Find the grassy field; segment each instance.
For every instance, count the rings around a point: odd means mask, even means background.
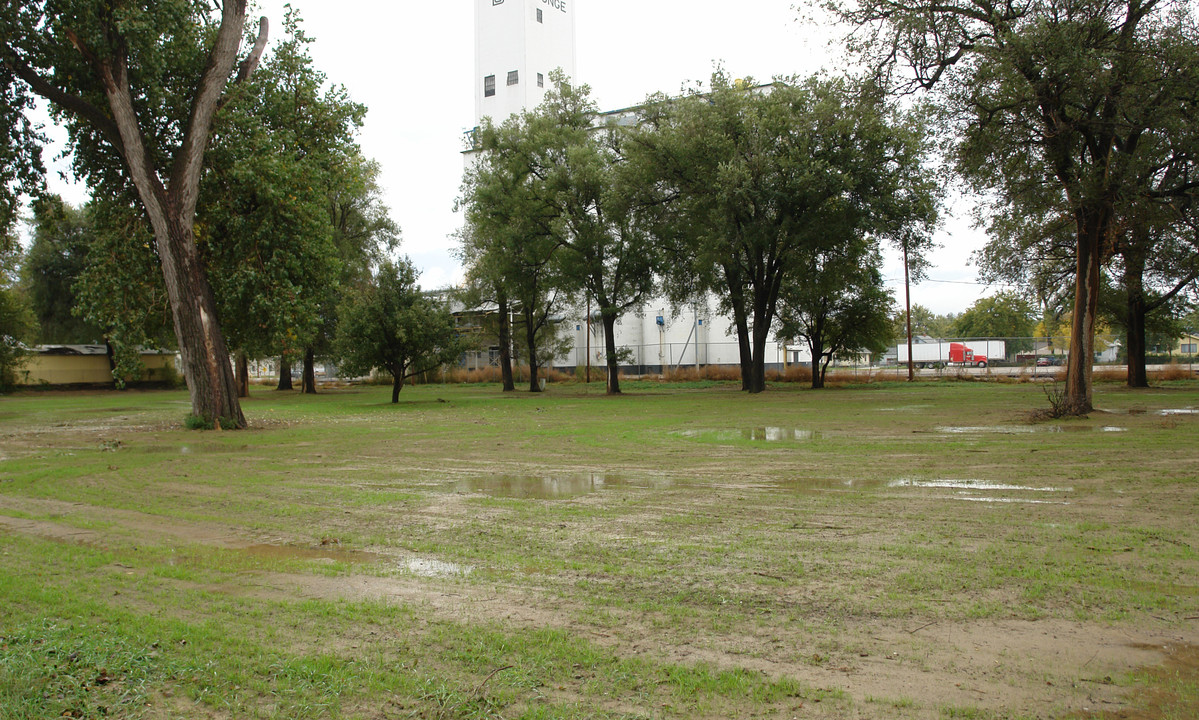
[[[546,394],[504,394],[492,385],[407,387],[393,406],[387,388],[341,389],[310,396],[259,389],[243,406],[252,428],[238,433],[183,430],[185,392],[28,393],[0,399],[0,717],[245,718],[1194,718],[1199,702],[1199,383],[1190,380],[1136,392],[1101,383],[1089,419],[1033,423],[1030,414],[1048,403],[1037,385],[958,382],[861,385],[817,392],[784,385],[750,397],[730,385],[628,383],[624,397],[605,397],[599,385],[553,384]]]

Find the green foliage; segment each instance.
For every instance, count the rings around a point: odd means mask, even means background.
[[[1073,273],[1071,358],[1089,358],[1095,346],[1095,312],[1100,292],[1100,268],[1117,253],[1144,252],[1170,235],[1159,231],[1180,220],[1180,209],[1195,206],[1196,106],[1199,100],[1199,38],[1190,9],[1179,3],[1089,0],[1040,0],[984,8],[968,0],[897,2],[891,0],[829,1],[832,12],[861,30],[849,43],[892,78],[896,65],[906,65],[913,75],[908,85],[936,89],[957,171],[989,200],[995,241],[982,255],[988,274],[1029,279],[1047,320],[1058,321],[1064,301],[1059,282]],[[1067,378],[1067,398],[1082,412],[1091,408],[1091,373],[1073,363]],[[1135,302],[1144,274],[1138,271],[1126,276],[1131,302]]]
[[[838,355],[851,357],[863,352],[879,354],[893,338],[891,315],[894,300],[884,285],[881,270],[881,257],[876,247],[862,237],[841,237],[842,242],[829,244],[808,256],[804,270],[780,292],[777,337],[793,340],[801,339],[807,342],[813,361],[812,387],[822,387],[827,365]]]
[[[214,430],[219,422],[221,430],[229,430],[236,429],[236,424],[231,418],[219,418],[216,422],[193,414],[190,414],[184,418],[184,427],[188,430]]]
[[[322,326],[322,309],[331,304],[328,295],[336,292],[341,268],[329,198],[360,181],[355,175],[360,158],[354,139],[365,114],[365,107],[350,100],[344,86],[325,88],[326,76],[314,68],[309,50],[312,40],[301,29],[298,14],[290,8],[284,20],[285,35],[250,81],[218,114],[206,163],[208,169],[199,216],[198,241],[218,303],[221,320],[231,345],[254,357],[276,353],[296,355],[311,344]]]
[[[369,285],[351,290],[337,313],[341,319],[335,342],[335,352],[342,373],[348,376],[367,374],[377,368],[385,371],[393,377],[393,402],[397,402],[403,379],[455,360],[460,352],[454,318],[445,304],[422,293],[416,282],[416,273],[410,261],[403,259],[396,263],[384,262]]]
[[[33,238],[22,266],[22,284],[29,296],[40,326],[39,341],[44,344],[85,344],[102,342],[104,333],[101,328],[79,317],[75,286],[86,266],[88,249],[95,243],[91,217],[85,209],[71,207],[55,195],[39,198],[34,204]]]
[[[551,320],[565,305],[571,288],[555,255],[570,236],[561,207],[561,182],[551,183],[547,178],[556,173],[568,150],[584,142],[594,110],[585,90],[563,92],[564,77],[551,74],[559,89],[541,107],[512,116],[498,126],[485,117],[476,138],[478,152],[464,176],[459,204],[465,210],[466,224],[459,252],[472,283],[497,299],[510,304],[522,317],[524,343],[531,368],[530,387],[535,389],[537,369],[546,359],[537,352],[544,343],[543,335],[553,332]]]
[[[980,299],[964,312],[956,317],[953,323],[953,335],[960,338],[1015,338],[1008,345],[1009,353],[1032,348],[1030,339],[1034,335],[1037,313],[1024,297],[1012,291],[1002,291],[993,296]]]
[[[914,303],[911,307],[911,326],[913,335],[926,335],[938,339],[944,339],[952,337],[954,333],[953,326],[957,316],[952,313],[941,315],[934,313],[927,307]],[[899,319],[900,325],[895,337],[906,337],[906,320],[901,313]]]
[[[904,114],[886,103],[873,84],[815,78],[778,82],[756,89],[751,81],[735,82],[720,70],[712,76],[708,92],[695,91],[680,99],[654,97],[646,108],[643,129],[636,139],[653,161],[661,188],[675,200],[658,233],[672,243],[675,270],[666,282],[676,299],[703,290],[715,291],[733,317],[741,348],[741,364],[747,373],[745,389],[756,392],[764,389],[764,348],[783,286],[802,283],[812,256],[853,237],[886,238],[916,242],[936,219],[937,187],[921,168],[927,149],[918,116]]]
[[[33,342],[37,329],[36,318],[25,295],[12,281],[12,273],[10,269],[12,252],[0,252],[0,390],[6,390],[12,387],[18,379],[18,372],[26,356],[26,345]]]
[[[86,263],[72,287],[76,297],[77,309],[86,323],[99,328],[114,350],[114,381],[121,386],[125,377],[140,377],[142,370],[139,347],[174,347],[176,343],[169,302],[162,280],[159,258],[154,240],[137,207],[127,196],[125,200],[96,196],[84,211],[92,226],[91,242],[86,252]]]

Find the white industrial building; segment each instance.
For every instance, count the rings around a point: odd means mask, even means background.
[[[579,0],[475,0],[475,128],[486,116],[499,123],[511,115],[539,105],[545,97],[550,72],[560,67],[569,78],[576,78],[575,31],[575,3]],[[655,373],[667,368],[706,365],[738,365],[740,361],[735,329],[730,319],[717,312],[717,298],[711,297],[687,307],[673,307],[664,297],[649,301],[639,311],[626,313],[616,324],[616,347],[628,349],[629,359],[621,366],[636,374]],[[569,337],[573,328],[573,349],[552,361],[555,367],[572,368],[587,365],[605,364],[603,328],[597,319],[588,325],[585,310],[575,319],[566,318],[558,330]],[[768,368],[811,360],[807,348],[783,347],[774,342],[768,344],[765,360]],[[466,162],[471,162],[472,151],[466,152]]]

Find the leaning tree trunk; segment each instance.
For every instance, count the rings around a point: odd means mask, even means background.
[[[1065,385],[1064,408],[1069,414],[1082,415],[1093,411],[1092,379],[1093,371],[1094,337],[1100,284],[1101,242],[1107,227],[1105,209],[1080,210],[1079,232],[1077,242],[1076,289]]]
[[[399,396],[403,386],[404,374],[404,369],[399,367],[398,371],[393,371],[393,381],[391,401],[394,404],[398,404]]]
[[[238,395],[239,398],[248,398],[250,394],[249,387],[248,360],[243,350],[236,353],[236,364]]]
[[[316,394],[315,375],[315,354],[313,348],[310,347],[305,349],[303,364],[302,381],[301,392],[305,394]]]
[[[293,384],[291,374],[291,358],[285,354],[280,357],[279,366],[279,377],[277,390],[293,390]]]
[[[617,316],[602,312],[601,321],[604,329],[605,337],[606,366],[607,378],[607,394],[612,395],[621,394],[619,379],[619,358],[617,352],[614,328]]]
[[[511,326],[509,315],[509,307],[506,293],[501,289],[497,287],[497,301],[499,316],[498,340],[500,347],[500,363],[503,385],[503,392],[514,392],[515,388],[512,365]]]

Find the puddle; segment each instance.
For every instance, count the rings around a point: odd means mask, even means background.
[[[1118,433],[1127,431],[1127,428],[1115,426],[1063,425],[1025,425],[1021,426],[939,426],[935,428],[936,432],[949,435],[964,434],[1027,434],[1050,433],[1085,432]]]
[[[1191,415],[1199,415],[1199,409],[1191,408],[1182,408],[1178,409],[1162,409],[1158,414],[1162,416]]]
[[[674,485],[673,481],[665,478],[634,478],[608,473],[582,473],[570,475],[538,476],[483,476],[470,478],[458,484],[458,488],[463,491],[483,493],[495,497],[535,499],[560,499],[574,497],[600,491],[606,488],[665,488]]]
[[[775,481],[769,484],[773,487],[791,490],[831,491],[846,491],[870,489],[877,488],[885,484],[880,479],[835,479],[813,478],[791,478]]]
[[[469,566],[459,565],[454,563],[423,558],[410,558],[405,565],[410,573],[423,577],[460,577],[468,575],[472,572],[473,568]]]
[[[888,483],[888,487],[907,487],[949,489],[986,491],[995,492],[1022,491],[1045,492],[1073,492],[1073,487],[1062,487],[1048,486],[1038,487],[999,483],[970,479],[938,479],[928,480],[906,479],[897,479]]]
[[[382,558],[378,555],[370,552],[326,547],[320,548],[313,548],[297,546],[264,544],[258,544],[244,548],[244,552],[256,558],[271,560],[291,560],[295,559],[310,560],[332,561],[363,564],[373,562]]]
[[[198,454],[215,454],[236,453],[248,450],[250,446],[248,444],[234,445],[210,444],[173,446],[175,445],[161,444],[163,445],[148,445],[137,449],[140,453],[149,454],[166,454],[177,453],[185,455]]]
[[[964,501],[1007,504],[1039,504],[1062,505],[1067,505],[1070,503],[1063,501],[1055,501],[1031,499],[1011,498],[1003,498],[979,496],[959,496],[952,499]]]
[[[822,433],[816,431],[776,426],[765,426],[738,430],[685,430],[672,433],[678,436],[694,439],[723,442],[742,440],[765,442],[796,442],[809,441],[821,439]]]

